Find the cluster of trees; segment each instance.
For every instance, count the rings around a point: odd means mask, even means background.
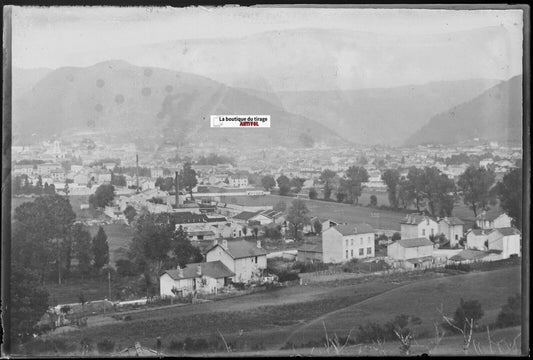
[[[118,166],[121,164],[121,160],[118,158],[106,158],[98,160],[97,160],[89,164],[90,167],[101,167],[106,163],[115,163],[117,167]]]
[[[521,230],[523,217],[522,208],[522,202],[524,198],[523,193],[523,180],[522,167],[513,169],[503,177],[502,181],[497,184],[494,188],[494,192],[499,199],[501,208],[512,218],[516,227]]]
[[[344,177],[339,177],[335,171],[326,168],[321,174],[319,180],[324,186],[324,199],[329,201],[334,190],[336,193],[337,202],[344,202],[352,204],[359,204],[359,197],[361,196],[363,187],[362,183],[367,182],[368,180],[368,173],[364,167],[358,166],[350,166],[346,171]]]
[[[184,166],[181,172],[178,173],[178,185],[180,189],[184,189],[189,192],[192,197],[192,190],[198,183],[196,173],[194,169],[192,169],[191,165],[188,161]],[[175,181],[174,177],[166,177],[164,178],[160,177],[156,179],[155,186],[160,188],[160,190],[165,191],[175,191]]]
[[[209,165],[228,164],[235,164],[235,160],[231,157],[222,155],[219,155],[212,153],[207,156],[200,156],[199,159],[195,162],[199,165]]]
[[[127,186],[127,181],[125,176],[121,174],[115,174],[113,171],[111,174],[111,185],[125,187]]]
[[[280,175],[276,180],[272,175],[267,175],[261,178],[261,184],[266,191],[269,191],[277,185],[279,189],[279,194],[283,196],[287,196],[291,193],[299,193],[301,190],[306,179],[296,177],[292,179],[284,175]]]
[[[90,195],[88,200],[90,205],[94,208],[103,208],[108,205],[113,201],[114,197],[114,186],[110,184],[103,184],[96,189],[95,193]]]
[[[22,174],[24,175],[18,175],[13,178],[12,189],[12,195],[26,195],[33,194],[38,195],[47,194],[51,195],[55,194],[56,190],[54,184],[49,184],[45,181],[44,186],[40,174],[35,185],[30,181],[28,175]]]
[[[104,230],[100,227],[97,235],[93,238],[85,227],[79,223],[75,223],[76,216],[67,197],[54,194],[40,196],[32,202],[26,202],[17,207],[14,212],[12,228],[11,275],[11,333],[13,342],[21,341],[31,334],[35,325],[47,309],[49,295],[44,286],[45,282],[55,278],[60,285],[65,278],[78,275],[82,277],[90,275],[92,270],[98,271],[109,262],[109,248]],[[78,264],[75,272],[72,265],[73,259],[77,259]]]
[[[422,170],[412,166],[409,170],[406,178],[401,178],[398,170],[394,169],[388,169],[383,173],[382,178],[387,186],[388,197],[391,207],[396,208],[401,207],[405,209],[409,207],[414,206],[419,212],[423,209],[427,209],[432,216],[451,216],[456,198],[456,192],[454,180],[450,179],[438,169],[434,167],[426,167]]]
[[[147,296],[157,294],[159,285],[159,275],[162,269],[167,268],[175,268],[178,264],[182,267],[189,263],[201,262],[203,257],[199,249],[193,246],[188,239],[186,231],[180,226],[176,229],[176,224],[172,217],[167,214],[162,214],[142,213],[138,217],[134,224],[136,232],[131,244],[128,255],[130,261],[140,273],[142,273],[146,288]]]

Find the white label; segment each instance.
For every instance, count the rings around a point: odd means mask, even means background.
[[[211,115],[211,127],[214,128],[270,128],[270,115]]]

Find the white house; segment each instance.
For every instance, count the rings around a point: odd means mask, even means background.
[[[484,229],[490,229],[510,227],[512,226],[512,218],[508,216],[508,215],[504,213],[500,214],[488,214],[484,211],[476,217],[476,224],[479,228]]]
[[[423,237],[427,239],[431,236],[439,234],[439,226],[437,222],[430,217],[416,214],[408,214],[400,224],[401,226],[401,238],[404,239],[418,238]]]
[[[433,254],[434,244],[429,240],[423,237],[417,238],[405,239],[401,239],[387,246],[387,256],[392,259],[399,261],[403,267],[414,269],[422,268],[433,262]]]
[[[162,168],[154,168],[150,169],[150,175],[152,179],[163,178],[164,174],[164,172]]]
[[[501,251],[502,258],[504,259],[508,258],[512,255],[521,255],[521,236],[520,231],[512,227],[506,227],[504,228],[497,228],[492,231],[488,236],[488,250],[497,250]]]
[[[450,247],[454,247],[459,244],[459,241],[463,235],[463,230],[464,222],[456,217],[446,217],[438,220],[439,234],[444,234],[450,242]]]
[[[228,179],[230,188],[231,187],[238,188],[244,188],[248,187],[248,178],[245,176],[230,176]]]
[[[161,297],[174,296],[185,296],[196,293],[209,294],[216,294],[222,288],[229,284],[229,279],[235,274],[220,261],[212,261],[214,262],[197,263],[189,264],[184,268],[177,267],[177,269],[167,270],[160,275],[160,293]]]
[[[261,225],[266,225],[271,223],[274,221],[269,217],[267,216],[262,214],[261,211],[256,212],[252,212],[244,211],[232,217],[232,219],[236,222],[245,225],[250,223],[251,222],[257,222]]]
[[[322,245],[323,261],[326,263],[338,263],[348,261],[354,258],[366,258],[375,256],[374,229],[368,224],[361,223],[359,224],[341,224],[327,229],[322,232]]]
[[[469,249],[481,250],[482,251],[488,250],[488,236],[491,230],[487,229],[472,229],[467,232],[466,237],[466,248]]]
[[[221,244],[218,242],[206,252],[206,262],[215,261],[219,260],[233,272],[234,272],[233,281],[238,282],[247,282],[260,279],[267,267],[267,251],[261,247],[261,240],[254,243],[243,240],[231,240],[233,241],[222,240]]]

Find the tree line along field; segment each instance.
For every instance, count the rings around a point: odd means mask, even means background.
[[[481,302],[485,314],[480,324],[487,324],[493,321],[508,297],[520,291],[520,267],[514,266],[496,270],[459,275],[431,272],[402,273],[396,275],[318,284],[306,286],[296,286],[202,304],[184,306],[131,314],[129,321],[87,328],[50,337],[71,344],[78,344],[83,337],[96,342],[106,339],[113,341],[119,349],[130,345],[139,340],[144,346],[152,347],[157,336],[161,337],[164,349],[174,341],[183,341],[188,337],[210,341],[220,340],[222,334],[227,341],[242,351],[258,349],[277,351],[286,345],[288,341],[296,344],[324,339],[324,323],[330,336],[345,336],[350,329],[370,321],[382,324],[400,314],[415,315],[421,318],[422,324],[414,330],[423,337],[433,337],[433,320],[438,321],[440,316],[436,308],[443,304],[445,314],[452,316],[461,296],[466,300],[476,299]],[[395,342],[396,349],[400,342]]]
[[[387,192],[379,191],[371,191],[365,188],[359,200],[360,205],[357,206],[330,201],[314,200],[304,199],[310,215],[325,219],[330,219],[346,223],[361,222],[367,223],[375,228],[400,231],[400,223],[404,218],[407,213],[411,213],[416,211],[416,209],[398,210],[397,211],[379,208],[380,205],[389,205]],[[274,206],[281,201],[286,203],[287,208],[294,198],[290,197],[275,195],[266,195],[262,196],[221,196],[220,201],[239,205],[254,206]],[[453,215],[461,219],[465,222],[465,231],[473,226],[475,219],[473,212],[468,206],[464,205],[462,201],[458,201],[455,205],[453,211]],[[378,207],[376,208],[367,206],[372,195],[376,196],[378,200]],[[487,213],[497,212],[501,211],[498,204],[490,209]],[[372,215],[376,213],[379,214],[377,218]]]

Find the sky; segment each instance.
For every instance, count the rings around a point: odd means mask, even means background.
[[[14,7],[12,14],[12,54],[13,66],[21,68],[34,68],[45,67],[53,69],[64,66],[88,66],[120,53],[117,49],[128,49],[183,39],[208,39],[237,38],[265,32],[295,29],[333,29],[391,36],[413,36],[443,34],[494,27],[506,30],[505,42],[487,40],[487,56],[500,56],[503,60],[484,65],[486,74],[493,74],[493,78],[506,79],[522,72],[522,11],[514,9],[500,10],[450,10],[396,9],[261,7],[227,7],[190,7],[186,8],[154,7]],[[500,65],[503,61],[508,63],[505,69]],[[345,53],[351,49],[341,49]]]

